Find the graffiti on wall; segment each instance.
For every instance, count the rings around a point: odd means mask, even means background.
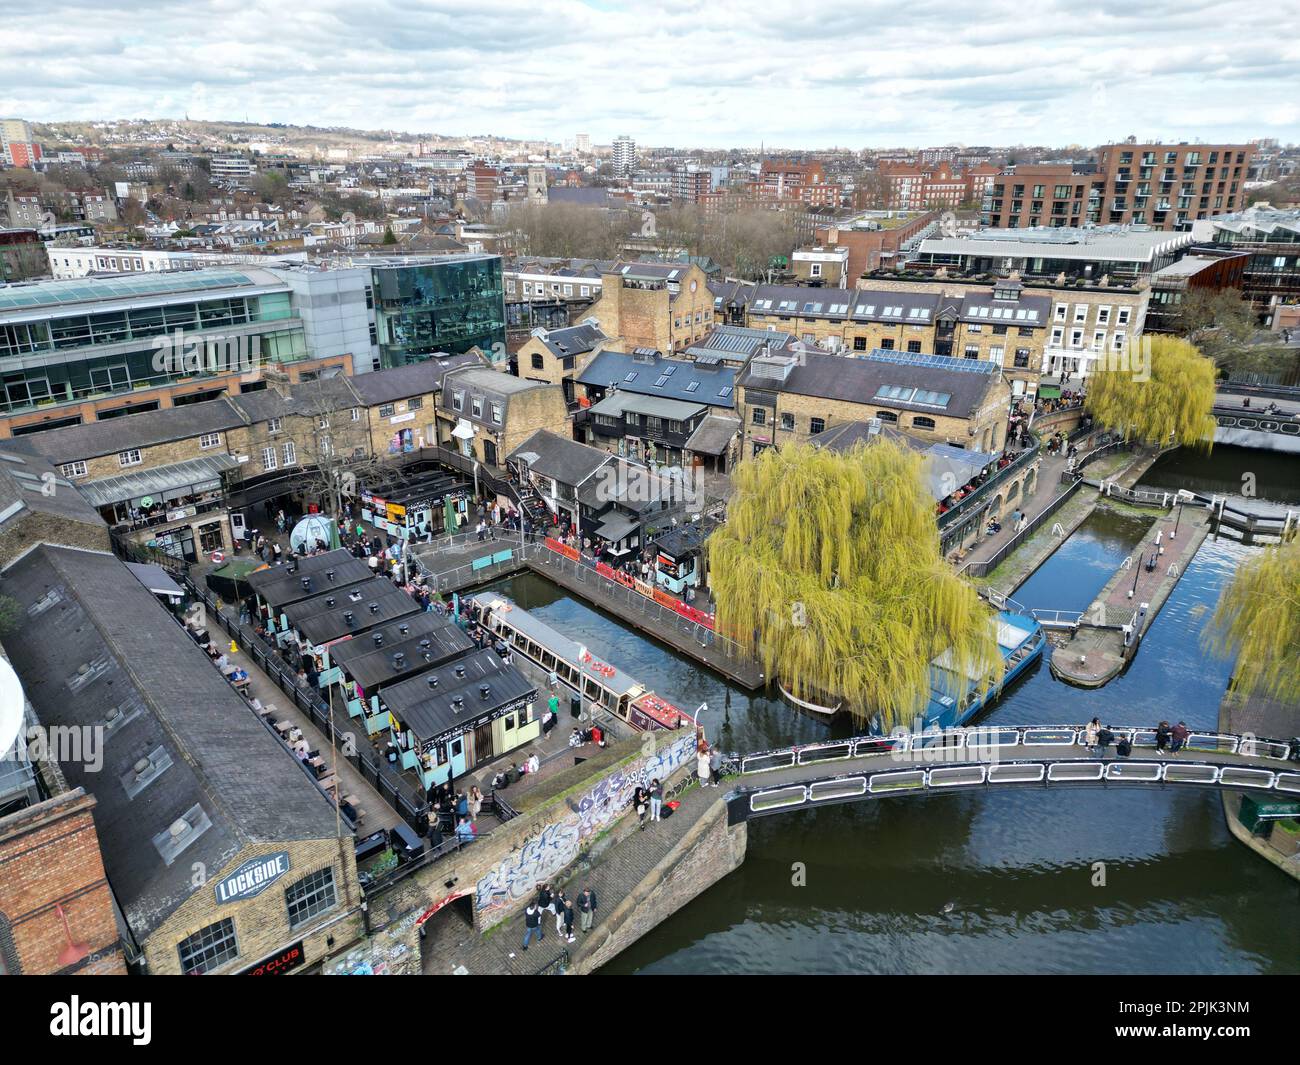
[[[589,790],[569,800],[569,812],[547,825],[478,881],[475,899],[476,910],[482,915],[498,917],[533,894],[538,884],[553,878],[576,859],[581,845],[611,825],[630,805],[636,787],[655,779],[664,780],[695,756],[696,740],[693,732],[628,765],[618,767],[595,783]]]

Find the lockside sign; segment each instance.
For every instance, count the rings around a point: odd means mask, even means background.
[[[214,887],[215,896],[217,904],[225,904],[255,897],[290,870],[290,859],[287,850],[251,859],[217,882]]]

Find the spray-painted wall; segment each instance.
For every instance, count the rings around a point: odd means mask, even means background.
[[[633,761],[617,767],[577,796],[570,796],[556,808],[554,819],[478,879],[474,904],[481,927],[488,927],[502,920],[534,893],[537,885],[558,875],[577,858],[583,844],[609,827],[628,810],[636,787],[657,778],[662,782],[695,757],[696,741],[693,731]]]

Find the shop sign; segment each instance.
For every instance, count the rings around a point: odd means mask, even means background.
[[[305,957],[302,941],[298,941],[274,955],[251,967],[242,971],[237,975],[249,975],[262,976],[283,975],[290,971],[299,967],[304,963]]]
[[[214,888],[217,904],[224,904],[255,897],[290,870],[289,852],[283,851],[251,859],[244,863],[231,874],[217,882]]]

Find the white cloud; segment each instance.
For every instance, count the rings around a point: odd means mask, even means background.
[[[80,0],[50,0],[1,15],[0,112],[40,120],[182,116],[376,128],[459,135],[487,133],[558,140],[583,130],[602,143],[625,131],[646,145],[815,147],[935,143],[1096,142],[1124,137],[1238,139],[1263,135],[1300,140],[1294,100],[1300,99],[1300,57],[1293,33],[1300,0],[1257,5],[1199,0],[1097,0],[1083,7],[1065,0],[990,0],[975,6],[938,0],[763,0],[472,0],[316,0],[304,5],[272,0],[96,4]]]

